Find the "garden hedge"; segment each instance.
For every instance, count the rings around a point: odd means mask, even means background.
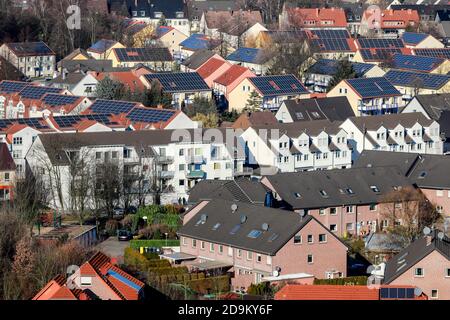
[[[180,241],[178,240],[174,240],[170,239],[170,240],[131,240],[130,243],[130,247],[134,249],[138,249],[141,247],[154,247],[159,248],[168,246],[172,247],[176,246],[180,246]]]
[[[366,276],[357,276],[353,277],[340,278],[332,279],[315,279],[314,282],[315,285],[367,285],[367,281],[368,277]]]

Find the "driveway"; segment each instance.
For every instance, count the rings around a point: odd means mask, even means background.
[[[119,264],[123,262],[123,257],[125,248],[129,246],[129,241],[118,241],[117,237],[109,237],[109,238],[96,246],[96,249],[99,250],[112,258],[116,258]]]

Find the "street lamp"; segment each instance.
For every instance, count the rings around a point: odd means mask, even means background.
[[[168,233],[167,232],[163,234],[165,234],[165,245],[167,248],[168,238]]]

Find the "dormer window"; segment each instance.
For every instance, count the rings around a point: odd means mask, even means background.
[[[145,11],[140,11],[141,17],[145,17],[146,13]]]
[[[132,11],[132,15],[133,17],[137,17],[138,16],[138,12],[136,11]]]
[[[183,18],[184,18],[184,12],[176,12],[176,18],[180,18],[178,19]]]
[[[80,281],[81,286],[91,286],[92,284],[92,277],[82,277],[81,276]]]
[[[159,19],[162,18],[162,12],[155,12],[154,14],[155,18]]]

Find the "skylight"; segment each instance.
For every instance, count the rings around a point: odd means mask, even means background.
[[[427,172],[423,171],[422,171],[419,176],[419,178],[423,179],[427,174]]]
[[[297,198],[301,198],[301,194],[296,192],[295,191],[294,196]]]
[[[269,238],[268,241],[271,242],[277,239],[279,236],[277,233],[272,234]]]
[[[262,234],[262,231],[258,230],[252,230],[247,236],[247,237],[256,239],[257,238]]]
[[[351,195],[355,193],[354,192],[351,188],[347,188],[346,191],[346,192]]]
[[[240,229],[241,225],[242,224],[238,224],[237,226],[236,224],[230,232],[230,235],[232,235],[236,234],[239,229]]]
[[[374,185],[369,187],[371,188],[371,190],[376,193],[379,193],[380,191],[378,187]]]
[[[319,191],[321,195],[321,196],[326,198],[327,196],[328,198],[328,195],[326,191],[325,190],[321,190]]]
[[[212,230],[216,231],[221,225],[221,223],[216,223],[212,228]]]

